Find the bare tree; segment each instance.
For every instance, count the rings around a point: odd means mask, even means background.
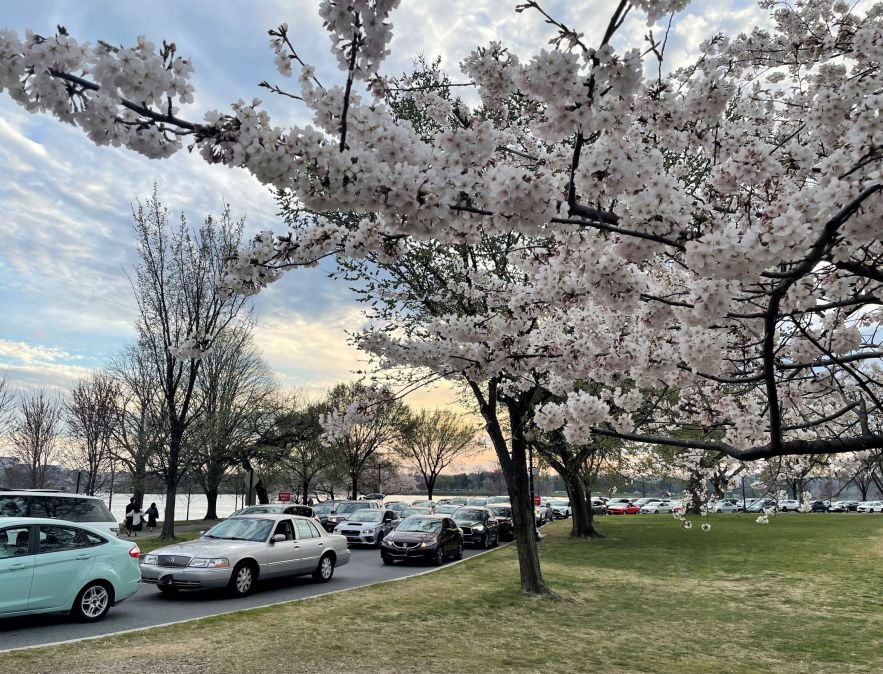
[[[166,441],[150,457],[152,469],[166,484],[166,500],[161,537],[166,540],[174,537],[174,511],[178,485],[182,476],[191,468],[195,458],[193,443],[185,442],[187,433],[201,412],[196,389],[203,356],[242,310],[247,299],[241,296],[231,296],[220,289],[226,259],[233,256],[240,244],[244,221],[234,221],[227,207],[218,220],[208,216],[198,228],[191,228],[182,214],[177,226],[170,222],[169,213],[154,190],[150,198],[133,211],[139,259],[133,284],[139,311],[137,326],[140,341],[147,354],[162,399],[162,424]]]
[[[76,382],[66,403],[66,418],[72,442],[71,448],[67,458],[75,469],[85,473],[84,493],[92,495],[103,486],[102,474],[110,463],[119,394],[119,386],[116,380],[106,372],[97,372]]]
[[[375,454],[385,449],[392,449],[400,433],[407,416],[407,407],[398,400],[390,399],[375,404],[369,416],[361,423],[354,424],[344,433],[329,443],[333,458],[344,469],[349,478],[352,497],[357,499],[360,479],[369,461]],[[339,384],[330,391],[326,400],[327,408],[337,414],[344,414],[350,406],[366,399],[368,388],[357,382],[349,384]]]
[[[133,494],[138,504],[142,504],[148,472],[149,460],[152,454],[156,453],[165,441],[164,429],[161,425],[161,400],[159,384],[156,380],[148,351],[141,342],[126,346],[114,359],[111,368],[112,376],[117,380],[118,395],[115,412],[113,460],[120,462],[130,474]]]
[[[0,441],[2,441],[11,427],[14,416],[15,402],[15,396],[4,374],[0,379]]]
[[[447,410],[421,411],[411,416],[397,445],[397,449],[401,456],[414,465],[422,477],[428,493],[428,498],[432,499],[435,483],[439,475],[458,458],[478,448],[477,441],[478,428],[465,422],[461,416]]]
[[[20,396],[18,408],[18,417],[14,423],[12,434],[13,456],[26,466],[27,484],[28,488],[45,488],[47,473],[51,461],[55,458],[62,417],[63,402],[57,397],[42,387],[35,392],[24,393]]]
[[[229,469],[242,461],[248,447],[252,446],[270,424],[272,416],[269,402],[274,389],[274,383],[268,366],[255,347],[252,326],[243,322],[216,339],[212,349],[202,360],[202,371],[197,384],[197,394],[201,415],[192,428],[190,440],[194,445],[194,470],[207,498],[207,510],[204,519],[217,519],[217,501],[220,485]]]

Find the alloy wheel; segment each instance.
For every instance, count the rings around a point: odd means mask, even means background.
[[[110,599],[108,591],[104,586],[98,585],[92,585],[84,592],[80,601],[80,607],[84,616],[89,619],[94,619],[100,617],[107,609]]]

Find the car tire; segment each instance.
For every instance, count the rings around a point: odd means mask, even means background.
[[[439,544],[438,550],[437,548],[436,554],[433,560],[434,564],[439,567],[443,566],[445,562],[445,555],[443,546]]]
[[[332,579],[335,565],[334,560],[331,554],[324,554],[320,560],[317,568],[312,575],[313,579],[319,582],[327,582]]]
[[[83,587],[77,595],[71,608],[71,613],[76,620],[83,622],[95,622],[102,619],[108,612],[113,602],[112,590],[108,585],[102,582],[94,581]]]
[[[496,532],[494,536],[493,543],[493,547],[497,547],[499,544],[499,532]]]
[[[386,565],[392,565],[394,564],[394,560],[388,556],[386,555],[381,555],[383,563]]]
[[[464,556],[464,545],[463,541],[459,541],[457,549],[455,553],[455,560],[462,560]]]
[[[380,548],[382,543],[383,537],[382,535],[378,534],[378,537],[376,541],[373,545],[373,547],[378,548]]]
[[[156,585],[161,594],[167,594],[169,595],[178,593],[180,588],[171,586]]]
[[[240,562],[234,568],[228,586],[229,592],[235,597],[244,597],[249,595],[253,591],[257,578],[258,573],[257,568],[254,563],[248,562]]]
[[[480,546],[481,548],[486,550],[490,548],[490,541],[489,537],[487,533],[485,533],[482,538],[481,541]]]

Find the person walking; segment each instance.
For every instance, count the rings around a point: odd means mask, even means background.
[[[154,501],[146,511],[147,521],[147,526],[149,531],[153,531],[156,527],[159,514],[158,509]]]
[[[129,503],[126,506],[125,517],[127,536],[131,537],[133,532],[133,512],[137,506],[135,496],[132,496]]]
[[[134,536],[137,537],[137,532],[142,531],[143,515],[140,506],[136,505],[135,506],[131,513],[132,515],[131,521],[132,523],[132,531],[134,532]]]

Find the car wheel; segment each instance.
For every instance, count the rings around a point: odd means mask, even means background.
[[[86,585],[78,594],[71,609],[72,615],[78,620],[85,622],[95,622],[103,618],[107,613],[112,603],[111,589],[101,582],[93,582]]]
[[[484,535],[481,540],[481,547],[484,549],[489,549],[490,547],[490,540],[488,534],[484,534]]]
[[[313,579],[320,582],[327,582],[331,580],[334,570],[334,560],[330,554],[326,554],[321,559],[317,568],[313,573]]]
[[[439,545],[435,555],[434,562],[436,566],[443,566],[445,562],[445,557],[443,545]]]
[[[394,564],[394,560],[388,556],[386,555],[382,555],[382,560],[385,565],[392,565]]]
[[[498,532],[496,533],[495,533],[493,541],[493,546],[496,547],[499,545],[499,532]]]
[[[382,534],[378,534],[377,540],[374,542],[373,546],[376,548],[380,548],[382,543],[383,538]]]
[[[257,578],[257,569],[253,563],[245,562],[241,562],[235,566],[229,582],[228,588],[231,594],[237,597],[245,597],[251,593]]]
[[[464,542],[460,541],[457,548],[455,555],[455,560],[459,560],[463,559],[464,555]]]
[[[158,585],[158,590],[163,594],[175,594],[179,591],[178,587]]]

